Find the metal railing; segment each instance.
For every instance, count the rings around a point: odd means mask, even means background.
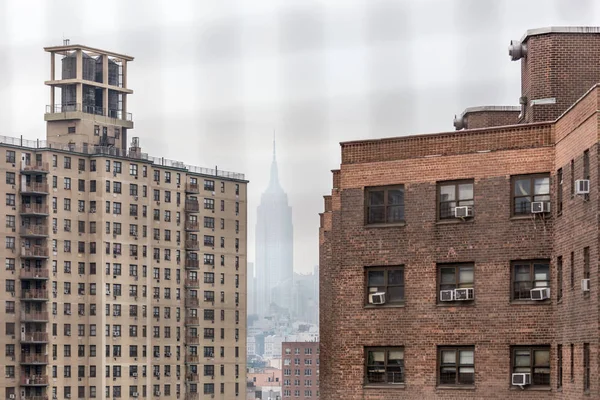
[[[36,312],[30,311],[31,312],[23,311],[21,313],[21,321],[48,321],[49,317],[49,315],[47,311]]]
[[[44,289],[23,289],[21,295],[21,299],[24,300],[44,300],[49,298],[48,294],[48,290]]]
[[[29,203],[31,204],[22,204],[20,210],[21,214],[47,214],[49,213],[49,209],[48,205],[42,204],[33,204]]]
[[[34,247],[24,248],[26,247],[21,248],[21,257],[48,257],[48,248],[39,246],[32,246]]]
[[[194,288],[199,288],[200,284],[199,280],[186,278],[184,283],[185,287]]]
[[[48,226],[46,225],[29,225],[27,226],[21,226],[20,229],[20,234],[25,236],[30,235],[35,236],[33,235],[42,236],[47,236],[48,234]]]
[[[27,164],[21,166],[21,171],[24,172],[49,172],[49,164],[46,162],[37,162],[33,163]]]
[[[68,103],[64,104],[46,105],[46,114],[52,114],[72,112],[83,112],[89,114],[99,115],[121,120],[132,121],[132,113],[128,112],[126,113],[121,110],[110,109],[106,110],[102,107],[91,105],[81,105],[81,103]]]
[[[193,336],[186,336],[186,343],[189,344],[199,344],[199,336],[197,335]]]
[[[21,192],[24,193],[48,193],[48,184],[44,182],[31,182],[25,184],[21,186]]]
[[[186,240],[185,243],[185,249],[189,251],[199,250],[199,241],[197,240]]]
[[[189,308],[195,308],[199,307],[199,301],[198,297],[186,297],[185,300],[185,306]]]
[[[171,160],[160,157],[154,157],[144,153],[111,147],[106,147],[83,144],[77,145],[73,143],[66,144],[64,143],[51,142],[46,140],[28,140],[21,138],[0,135],[0,144],[4,144],[35,149],[56,149],[76,153],[91,155],[103,154],[135,160],[142,160],[149,161],[157,165],[182,169],[191,173],[240,180],[245,180],[245,175],[241,173],[232,172],[189,165],[179,161]],[[198,184],[195,184],[196,188],[194,193],[199,193],[199,189]]]
[[[199,325],[199,317],[195,317],[187,316],[189,317],[185,317],[185,325]]]
[[[199,212],[199,204],[198,200],[192,200],[190,199],[185,201],[185,212],[191,212],[195,213]]]
[[[23,334],[22,333],[21,342],[48,342],[49,338],[49,336],[47,332],[27,332]]]
[[[48,376],[46,375],[29,375],[27,376],[21,376],[20,383],[22,385],[48,385]]]
[[[185,224],[185,230],[192,231],[198,231],[199,229],[199,225],[198,221],[186,221]]]
[[[21,268],[19,272],[19,275],[21,279],[28,279],[45,278],[49,278],[49,272],[48,268],[37,268],[27,267],[25,268]]]
[[[38,364],[36,363],[43,364],[47,364],[48,362],[48,356],[43,354],[28,354],[24,353],[26,354],[21,354],[21,363],[34,364]]]
[[[186,259],[185,262],[185,268],[188,269],[199,269],[199,260],[197,259]]]

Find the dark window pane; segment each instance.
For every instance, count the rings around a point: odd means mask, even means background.
[[[396,189],[392,190],[388,190],[388,205],[403,205],[404,203],[404,191],[401,189]]]
[[[385,272],[383,271],[369,271],[368,274],[368,286],[383,286],[385,282],[384,280],[384,276]]]
[[[385,207],[383,206],[370,206],[368,212],[368,223],[385,223],[386,216],[385,211]]]
[[[526,178],[522,179],[519,179],[515,180],[514,189],[514,195],[517,196],[527,196],[531,194],[531,182],[530,178]]]
[[[369,194],[369,205],[384,205],[384,191],[370,191]]]
[[[404,206],[402,205],[395,205],[393,206],[388,206],[388,222],[400,222],[404,221]]]
[[[403,284],[404,278],[404,274],[403,270],[389,270],[388,273],[388,285],[399,285]]]
[[[391,302],[396,301],[400,301],[404,299],[404,287],[402,286],[392,286],[388,288],[387,292],[388,300]]]
[[[456,368],[454,367],[442,367],[440,371],[440,384],[455,384],[456,382]]]
[[[527,214],[531,212],[531,198],[529,197],[521,197],[519,198],[515,198],[515,208],[514,213],[517,214]]]

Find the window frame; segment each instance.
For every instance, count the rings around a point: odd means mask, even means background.
[[[462,388],[467,387],[474,387],[476,383],[475,360],[475,345],[458,345],[456,346],[449,345],[445,346],[437,346],[436,386],[441,388],[448,387],[458,387]],[[455,383],[441,383],[441,371],[443,367],[447,368],[451,365],[455,366]],[[469,383],[460,383],[460,368],[473,368],[473,381]],[[442,352],[446,352],[449,351],[455,351],[455,360],[454,364],[448,364],[445,367],[442,361]],[[473,364],[460,364],[460,351],[471,351],[473,355]]]
[[[399,265],[383,266],[368,266],[364,268],[364,286],[365,296],[364,301],[365,307],[404,306],[406,299],[406,283],[405,266],[402,264]],[[371,293],[369,290],[369,273],[374,271],[384,271],[384,285],[377,287],[384,287],[386,295],[386,303],[382,305],[375,305],[369,304],[369,294]],[[391,270],[401,270],[403,277],[402,284],[392,285],[388,285],[388,272]],[[389,292],[388,287],[403,287],[403,295],[401,300],[391,302],[388,295]]]
[[[364,348],[364,361],[363,384],[365,386],[402,387],[404,387],[406,380],[406,371],[405,358],[406,352],[404,346],[368,346]],[[369,365],[369,359],[368,355],[370,351],[384,352],[384,366],[383,364],[385,382],[370,382],[368,377]],[[388,382],[388,356],[390,351],[402,351],[403,355],[402,360],[402,376],[400,382]]]
[[[436,195],[436,217],[438,221],[451,220],[455,218],[452,212],[450,216],[442,217],[441,212],[442,212],[441,189],[442,186],[447,186],[454,185],[455,199],[451,201],[446,201],[443,203],[449,203],[453,202],[458,204],[454,208],[461,206],[457,203],[464,202],[471,202],[470,206],[474,209],[475,204],[475,183],[474,179],[460,179],[462,180],[443,181],[437,182]],[[472,199],[459,200],[459,186],[465,184],[472,184]],[[467,217],[468,219],[472,219],[474,217]]]
[[[437,300],[437,303],[443,305],[448,303],[453,306],[461,304],[466,305],[473,304],[475,300],[475,295],[472,300],[447,301],[440,301],[440,294],[442,283],[442,268],[455,268],[455,285],[454,289],[443,289],[446,290],[452,290],[464,288],[471,288],[475,291],[475,263],[438,263],[436,266],[437,270],[436,272],[437,280],[436,284],[437,290],[436,296]],[[460,286],[460,282],[458,280],[459,274],[458,272],[460,268],[471,268],[473,272],[473,281],[471,282],[472,286],[469,287],[465,286]]]
[[[533,388],[546,388],[550,389],[552,386],[552,372],[551,350],[552,350],[550,345],[518,345],[516,346],[511,346],[510,350],[511,354],[510,364],[511,382],[512,384],[512,373],[522,373],[520,372],[515,372],[516,365],[515,360],[516,352],[520,350],[529,350],[530,354],[530,359],[529,372],[524,373],[530,373],[531,377],[531,384],[522,388],[526,390]],[[534,361],[533,351],[548,351],[548,364],[547,368],[549,369],[548,380],[549,378],[548,384],[535,384],[534,381],[533,365]],[[538,367],[541,368],[546,368],[544,367]]]
[[[532,302],[545,304],[551,302],[551,298],[542,301],[538,300],[531,300],[531,297],[527,298],[519,298],[515,297],[515,266],[520,265],[529,264],[530,270],[530,280],[531,286],[530,290],[536,288],[541,288],[545,286],[535,286],[535,273],[534,264],[548,264],[548,283],[547,288],[551,288],[552,281],[551,260],[547,259],[535,259],[533,260],[515,260],[511,261],[510,266],[510,298],[511,302]]]
[[[546,194],[535,194],[535,179],[542,178],[547,178],[549,187],[548,194],[549,200],[546,201],[550,203],[552,202],[552,187],[551,174],[547,172],[539,173],[515,175],[511,176],[510,197],[511,195],[511,206],[510,215],[513,217],[529,217],[532,215],[531,210],[531,202],[535,202],[535,196],[546,196]],[[529,178],[530,184],[530,188],[533,192],[528,196],[516,196],[515,191],[515,185],[517,180],[522,180],[528,177]],[[531,201],[529,207],[525,213],[516,213],[516,198],[523,198],[525,197],[531,197]],[[549,215],[551,213],[542,213],[545,215]]]
[[[364,189],[364,224],[367,226],[379,226],[400,225],[404,225],[406,222],[406,189],[404,184],[399,184],[395,185],[380,186],[366,187]],[[384,205],[377,205],[377,207],[384,207],[385,213],[385,222],[370,222],[369,213],[371,207],[370,202],[370,193],[382,191],[384,192]],[[402,206],[402,219],[397,221],[388,221],[388,203],[388,192],[392,190],[401,190],[403,195],[402,200],[403,200],[401,205],[396,205],[396,207]]]

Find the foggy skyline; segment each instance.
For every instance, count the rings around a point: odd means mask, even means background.
[[[63,39],[136,57],[129,67],[129,85],[134,91],[128,105],[136,124],[129,136],[140,136],[143,152],[200,166],[244,173],[250,181],[248,199],[248,261],[254,261],[256,208],[268,184],[273,129],[277,132],[279,175],[293,211],[295,272],[309,273],[318,262],[318,213],[323,211],[323,196],[331,190],[331,170],[339,167],[341,141],[453,130],[452,118],[466,107],[481,105],[517,105],[520,92],[520,66],[508,59],[507,48],[510,39],[519,39],[527,29],[556,25],[600,25],[600,3],[591,1],[545,1],[349,0],[307,1],[293,0],[217,1],[105,1],[101,3],[66,1],[61,2],[0,0],[0,135],[45,138],[43,115],[50,94],[43,82],[49,79],[49,58],[41,47],[61,44]]]

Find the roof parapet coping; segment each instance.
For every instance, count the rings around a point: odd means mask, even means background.
[[[554,33],[575,34],[600,34],[600,27],[588,26],[589,27],[581,26],[577,27],[571,26],[553,26],[547,27],[538,28],[527,30],[520,40],[523,44],[529,37],[541,35]]]
[[[464,116],[470,113],[481,112],[520,112],[522,107],[516,106],[475,106],[473,107],[467,107],[459,116]]]

